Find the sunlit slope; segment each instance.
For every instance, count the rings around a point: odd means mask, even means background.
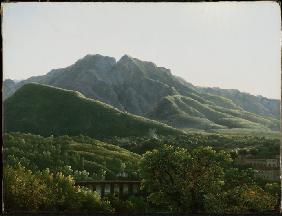
[[[218,106],[213,103],[204,103],[196,98],[188,97],[186,96],[176,95],[174,96],[169,96],[162,99],[158,104],[153,111],[148,114],[148,117],[164,122],[174,127],[181,128],[196,128],[205,130],[218,129],[243,128],[249,129],[264,130],[279,130],[279,121],[270,117],[265,117],[261,116],[245,111],[241,109],[232,109],[232,105],[230,108],[225,108],[222,106]],[[224,99],[219,97],[217,98],[213,96],[213,100],[214,99],[219,99],[217,103],[222,103]],[[228,107],[228,98],[225,104],[225,107]]]
[[[220,96],[232,100],[235,104],[239,106],[243,109],[248,112],[254,113],[263,116],[267,116],[272,117],[276,119],[279,119],[280,113],[280,101],[275,99],[271,99],[261,96],[255,96],[248,93],[240,92],[239,90],[233,89],[226,89],[214,88],[206,87],[208,88],[197,87],[198,91],[204,94],[208,93],[209,94]]]
[[[5,163],[12,165],[16,163],[20,163],[26,167],[33,170],[43,170],[47,168],[53,171],[60,171],[66,174],[70,174],[71,170],[76,171],[87,171],[90,178],[98,179],[105,175],[113,180],[120,172],[125,171],[132,177],[138,168],[137,165],[141,156],[119,147],[98,140],[83,136],[69,137],[70,136],[50,137],[45,138],[41,136],[21,133],[8,133],[4,135],[4,155]]]

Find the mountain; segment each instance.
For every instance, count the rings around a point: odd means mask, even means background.
[[[22,132],[36,134],[44,136],[57,135],[85,135],[98,138],[118,136],[119,137],[152,135],[155,133],[161,135],[171,135],[184,134],[179,130],[175,129],[161,123],[128,113],[122,112],[111,106],[95,100],[84,97],[81,93],[74,91],[62,89],[45,85],[35,84],[26,84],[15,92],[11,97],[7,98],[4,102],[4,131],[9,132]]]
[[[116,62],[114,58],[97,55],[87,55],[87,56],[79,60],[73,65],[64,69],[59,69],[53,70],[46,75],[42,76],[32,77],[17,84],[16,89],[27,83],[34,82],[53,86],[71,90],[79,91],[87,97],[99,100],[115,107],[123,111],[127,111],[134,114],[142,115],[150,110],[152,106],[154,106],[158,100],[164,96],[178,94],[178,93],[172,86],[177,86],[178,82],[170,73],[169,70],[162,68],[158,68],[152,63],[143,63],[126,55]],[[4,95],[4,98],[12,94],[9,90],[10,94]]]
[[[269,116],[279,119],[280,111],[280,102],[279,100],[271,99],[261,96],[256,96],[246,93],[240,92],[239,90],[233,89],[208,88],[203,88],[199,87],[197,88],[200,92],[205,93],[207,93],[227,98],[231,100],[236,104],[243,108],[246,111],[258,114],[258,115]]]
[[[214,105],[207,103],[202,103],[189,97],[178,95],[173,96],[168,96],[162,99],[151,113],[147,114],[149,118],[155,119],[177,128],[187,129],[188,128],[194,128],[207,130],[216,129],[241,128],[249,129],[264,130],[277,130],[279,127],[279,121],[275,119],[268,117],[263,117],[243,110],[237,109],[232,109],[224,108],[220,106]]]
[[[11,95],[16,91],[17,87],[16,82],[10,79],[6,79],[3,83],[3,90],[2,88],[3,93],[3,97],[4,99]]]
[[[280,101],[255,96],[235,90],[226,90],[215,88],[203,88],[195,86],[181,78],[173,75],[169,69],[157,66],[151,62],[144,61],[125,55],[118,61],[111,57],[99,55],[87,55],[70,66],[65,68],[51,70],[47,75],[33,77],[19,82],[12,85],[8,80],[4,80],[4,89],[9,89],[3,92],[5,98],[9,97],[18,89],[25,84],[33,82],[81,92],[86,97],[101,101],[113,106],[119,110],[164,122],[172,126],[180,128],[196,128],[200,129],[223,128],[244,128],[279,129],[279,119]],[[177,109],[165,116],[164,113],[173,108],[166,101],[171,97],[175,101],[180,95],[182,100],[189,99],[201,104],[202,108],[193,106],[189,103],[179,101],[177,105]],[[215,118],[202,110],[203,106],[213,110],[213,112],[219,119]],[[188,107],[194,112],[187,111]],[[218,111],[224,114],[217,115]],[[254,117],[245,117],[249,115]]]

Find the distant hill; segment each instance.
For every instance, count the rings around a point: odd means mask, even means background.
[[[252,95],[235,90],[225,90],[217,88],[203,88],[195,86],[181,78],[173,75],[169,69],[157,66],[151,62],[144,61],[125,55],[118,61],[111,57],[99,55],[87,55],[70,66],[65,68],[51,70],[47,75],[33,77],[16,83],[9,80],[5,80],[3,86],[3,92],[4,98],[11,96],[15,91],[25,84],[33,82],[81,92],[84,96],[109,104],[122,111],[158,120],[179,128],[199,128],[203,129],[224,128],[260,128],[262,124],[265,126],[261,128],[270,128],[276,130],[280,129],[278,123],[280,112],[280,101]],[[208,106],[210,110],[213,109],[217,112],[225,113],[225,121],[221,115],[217,115],[221,120],[206,115],[194,106],[189,107],[195,114],[188,113],[187,109],[190,105],[189,103],[184,106],[177,104],[177,115],[171,113],[167,116],[160,117],[161,113],[164,114],[167,110],[159,110],[169,108],[163,104],[167,99],[172,97],[176,99],[179,95],[183,99],[186,97],[199,103],[204,107]],[[202,113],[199,117],[195,112]],[[251,115],[251,118],[247,118],[246,115]]]
[[[245,110],[256,114],[266,116],[270,116],[279,119],[280,111],[280,101],[275,99],[269,99],[265,97],[261,96],[256,96],[246,93],[240,92],[239,90],[233,89],[208,88],[202,88],[198,87],[197,89],[199,92],[211,94],[224,97],[229,99],[231,100],[236,104],[241,107]]]
[[[10,79],[6,79],[3,83],[3,90],[2,88],[3,94],[3,98],[6,99],[6,98],[14,93],[18,87],[17,88],[16,82]]]
[[[151,120],[120,111],[114,107],[98,101],[84,97],[81,93],[39,84],[26,84],[15,92],[13,95],[4,101],[4,131],[9,132],[25,132],[44,136],[57,135],[79,135],[81,134],[97,138],[119,136],[117,137],[138,136],[143,136],[156,134],[163,135],[173,135],[182,134],[183,132],[156,121]]]
[[[174,96],[168,96],[162,99],[152,112],[148,114],[148,117],[158,120],[177,128],[187,129],[188,128],[196,128],[206,130],[217,129],[240,128],[262,130],[277,130],[279,127],[279,121],[275,119],[268,117],[263,117],[243,110],[237,109],[230,109],[207,103],[202,103],[190,97],[176,95]]]

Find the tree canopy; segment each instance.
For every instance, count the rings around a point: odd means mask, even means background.
[[[275,197],[265,191],[259,186],[254,184],[254,180],[251,170],[239,170],[231,167],[232,160],[230,154],[224,151],[216,151],[209,147],[201,147],[189,150],[168,145],[164,145],[162,148],[145,153],[140,163],[140,169],[143,180],[143,187],[149,193],[148,197],[149,201],[156,205],[174,212],[217,212],[226,213],[230,212],[234,213],[271,210],[275,208]]]

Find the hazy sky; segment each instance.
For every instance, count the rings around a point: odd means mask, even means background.
[[[68,66],[88,54],[100,54],[114,57],[118,60],[124,54],[144,60],[153,62],[160,66],[171,69],[173,74],[180,76],[195,85],[237,89],[257,95],[261,95],[273,98],[280,98],[280,9],[278,4],[274,2],[221,2],[219,3],[8,3],[3,5],[3,40],[4,78],[19,79],[24,79],[32,76],[45,74],[52,69]]]

